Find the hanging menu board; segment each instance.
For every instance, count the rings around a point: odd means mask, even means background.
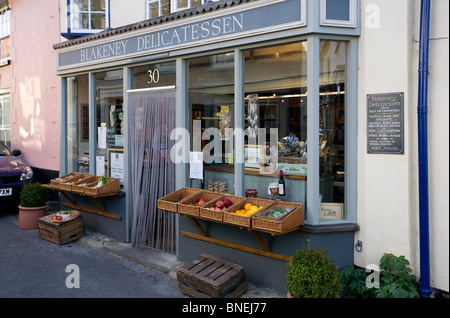
[[[386,154],[404,154],[404,93],[385,93],[383,94],[367,94],[367,152],[371,154],[379,153]]]

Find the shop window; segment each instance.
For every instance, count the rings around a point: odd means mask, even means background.
[[[0,139],[3,143],[9,147],[11,146],[10,119],[10,98],[9,94],[7,95],[0,95]]]
[[[95,159],[96,175],[119,178],[123,185],[124,169],[124,155],[123,151],[124,145],[124,125],[123,102],[123,70],[117,70],[113,71],[95,73],[96,101],[96,116],[97,140]]]
[[[89,78],[87,74],[67,78],[67,168],[68,172],[79,172],[90,173],[89,146]]]
[[[318,159],[320,170],[320,188],[321,210],[320,219],[324,220],[344,218],[345,189],[345,157],[346,153],[345,140],[345,134],[346,128],[345,124],[346,112],[345,102],[346,66],[347,46],[346,42],[336,41],[320,41],[320,82],[319,115],[320,120],[319,125],[320,155]]]
[[[81,35],[95,33],[103,30],[109,27],[109,1],[105,0],[68,0],[68,35]]]
[[[138,66],[132,68],[132,78],[131,89],[140,89],[162,87],[175,85],[176,81],[176,64],[174,60],[169,62],[160,63],[149,65]]]
[[[154,18],[175,12],[188,9],[204,4],[218,1],[220,0],[148,0],[147,11],[147,18],[149,19]]]
[[[304,203],[306,199],[307,149],[307,88],[306,41],[278,46],[274,46],[248,50],[244,52],[245,112],[245,168],[244,189],[256,189],[260,198],[281,199],[292,202],[299,202]],[[285,189],[285,195],[281,197],[277,188],[281,169],[283,172],[286,184]]]
[[[320,4],[321,6],[320,11],[321,25],[328,26],[353,27],[357,26],[356,25],[356,15],[357,11],[356,6],[356,0],[321,0]]]
[[[234,160],[233,143],[234,97],[234,53],[229,53],[195,58],[188,60],[188,101],[190,109],[190,118],[191,150],[193,155],[203,154],[202,167],[191,164],[191,187],[208,189],[217,192],[234,193]]]
[[[0,11],[0,66],[3,65],[8,64],[10,53],[10,11],[8,10],[4,10]]]

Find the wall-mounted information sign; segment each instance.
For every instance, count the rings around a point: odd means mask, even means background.
[[[386,154],[404,154],[404,92],[397,93],[369,94],[367,96],[367,152],[371,154],[379,153]]]

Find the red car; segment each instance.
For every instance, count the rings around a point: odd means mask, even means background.
[[[4,143],[0,141],[0,213],[8,210],[5,208],[17,208],[20,202],[20,192],[24,184],[31,182],[33,182],[33,169],[20,159],[17,157],[21,154],[21,150],[15,150],[11,152]]]

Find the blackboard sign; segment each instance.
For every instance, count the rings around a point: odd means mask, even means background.
[[[404,93],[386,93],[382,94],[367,94],[367,152],[371,154],[379,153],[388,154],[404,154]]]

